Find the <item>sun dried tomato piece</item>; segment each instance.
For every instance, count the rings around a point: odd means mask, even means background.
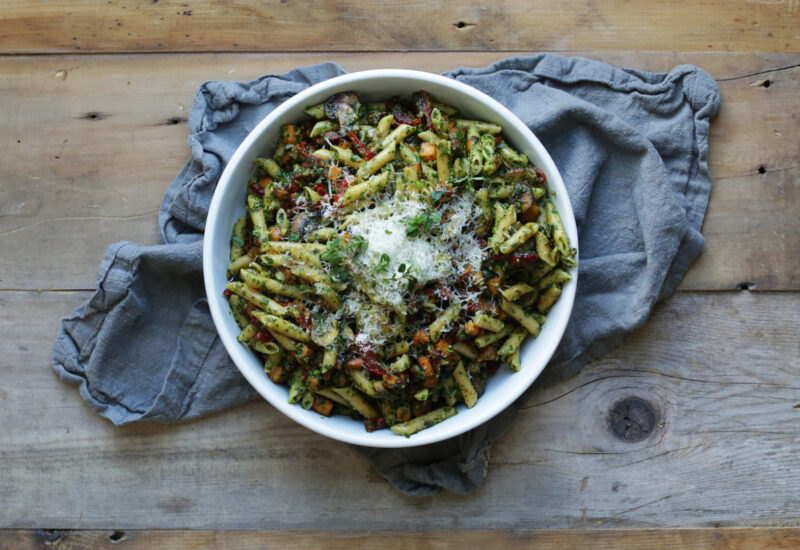
[[[426,92],[421,90],[417,96],[417,105],[423,113],[425,118],[426,124],[430,131],[435,131],[432,119],[432,114],[433,106],[429,96]]]
[[[359,140],[354,131],[348,131],[348,136],[351,142],[356,148],[360,155],[366,160],[373,158],[375,154]]]
[[[367,432],[372,432],[376,430],[384,429],[388,427],[388,425],[384,417],[378,417],[380,418],[368,419],[364,420],[365,428]]]

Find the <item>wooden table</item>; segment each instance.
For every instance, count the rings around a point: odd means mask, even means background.
[[[800,548],[800,261],[800,10],[798,0],[673,2],[568,0],[427,2],[268,2],[84,1],[43,3],[6,0],[0,16],[0,307],[0,537],[0,547],[101,548],[121,543],[130,548],[261,547],[333,547],[378,544],[381,531],[391,531],[395,545],[402,548],[458,546],[564,548],[639,547]],[[493,448],[489,478],[475,494],[415,499],[397,493],[348,447],[309,432],[260,401],[196,421],[173,425],[141,424],[116,428],[89,410],[74,387],[60,383],[50,367],[49,352],[61,317],[89,297],[105,246],[119,240],[157,244],[156,213],[164,190],[188,158],[186,121],[195,87],[206,79],[246,79],[330,59],[350,70],[395,66],[438,72],[462,66],[482,66],[503,57],[549,50],[646,70],[663,71],[682,63],[698,64],[718,79],[723,107],[711,124],[711,170],[715,182],[704,228],[706,247],[674,296],[658,306],[647,324],[572,380],[554,385],[539,384],[519,421]],[[632,395],[652,404],[658,419],[656,434],[636,444],[618,440],[606,426],[610,405]]]

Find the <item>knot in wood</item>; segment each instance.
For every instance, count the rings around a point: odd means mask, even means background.
[[[632,443],[646,439],[655,429],[657,422],[657,413],[652,404],[636,396],[628,396],[617,401],[611,406],[608,421],[608,427],[615,437],[623,441]]]

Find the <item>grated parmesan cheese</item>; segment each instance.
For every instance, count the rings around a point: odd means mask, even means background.
[[[360,257],[362,280],[369,281],[370,288],[361,288],[376,301],[399,312],[404,312],[411,278],[415,279],[418,287],[434,282],[445,284],[452,283],[470,267],[475,271],[479,271],[485,253],[474,233],[474,225],[480,213],[471,196],[459,196],[439,207],[438,212],[447,219],[429,231],[415,236],[408,235],[408,220],[432,209],[428,204],[415,200],[403,199],[393,195],[383,197],[383,201],[371,208],[351,215],[347,231],[352,235],[366,239],[367,247]],[[478,292],[473,296],[466,296],[468,301],[478,298]]]

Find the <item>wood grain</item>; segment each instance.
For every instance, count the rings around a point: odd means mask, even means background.
[[[800,546],[800,529],[783,528],[749,529],[732,529],[620,530],[546,531],[435,531],[408,533],[393,531],[358,533],[303,531],[284,532],[266,531],[182,531],[172,530],[150,531],[98,531],[24,530],[0,531],[0,550],[32,549],[91,550],[113,549],[136,550],[177,550],[201,548],[223,548],[227,550],[276,549],[316,550],[351,550],[355,548],[383,548],[387,550],[427,550],[451,548],[471,548],[511,550],[533,548],[540,550],[598,550],[621,549],[680,550],[691,548],[697,550],[749,550],[753,549],[790,550]]]
[[[795,462],[800,444],[800,343],[797,338],[800,293],[680,293],[657,308],[649,322],[624,343],[568,381],[556,382],[546,375],[538,381],[519,420],[492,450],[489,478],[483,488],[466,497],[447,495],[424,499],[405,497],[394,490],[351,448],[315,434],[290,421],[265,402],[253,402],[201,420],[170,425],[144,424],[116,428],[88,409],[73,386],[61,383],[46,365],[59,317],[87,298],[86,292],[0,292],[0,334],[0,416],[6,429],[0,431],[0,528],[128,529],[147,528],[380,530],[545,529],[581,528],[791,526],[800,523],[799,475]],[[631,395],[649,403],[657,415],[655,427],[646,439],[632,443],[618,439],[607,427],[610,407]]]
[[[18,0],[6,1],[0,25],[0,51],[10,53],[119,52],[158,52],[401,51],[616,50],[660,50],[709,51],[800,52],[800,14],[796,0],[758,2],[711,0],[700,2],[669,2],[655,5],[646,0],[597,2],[589,0],[500,0],[488,3],[468,2],[442,3],[411,0],[402,3],[371,0],[308,3],[284,0],[254,3],[241,0],[186,2],[178,0],[93,2],[88,0],[42,4]]]
[[[0,169],[0,244],[5,252],[0,258],[0,289],[89,289],[94,287],[95,270],[108,244],[122,239],[151,245],[158,242],[156,214],[164,190],[188,158],[186,121],[195,87],[205,80],[218,78],[248,80],[269,72],[281,73],[294,67],[332,59],[350,70],[391,66],[440,72],[460,66],[483,66],[506,55],[497,53],[375,54],[91,56],[16,57],[0,59],[0,105],[6,131],[0,135],[0,154],[5,159]],[[719,79],[724,106],[712,124],[710,164],[715,183],[704,230],[707,240],[705,251],[682,285],[685,290],[734,289],[744,281],[759,289],[800,289],[800,230],[793,207],[800,192],[800,124],[800,56],[736,54],[615,53],[590,56],[624,66],[661,71],[682,63],[697,63]]]

